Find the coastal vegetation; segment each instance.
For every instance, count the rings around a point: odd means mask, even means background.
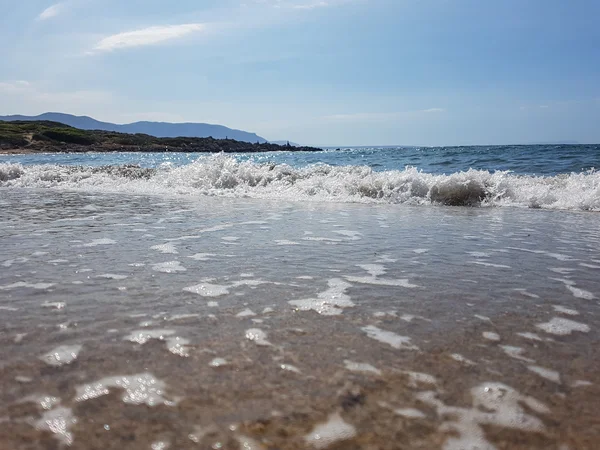
[[[112,152],[116,151],[163,152],[205,152],[218,153],[222,152],[233,153],[243,152],[290,151],[317,151],[321,149],[310,147],[293,147],[267,143],[250,143],[238,141],[231,139],[223,139],[188,137],[160,138],[144,134],[131,134],[98,130],[83,130],[65,125],[61,123],[48,121],[0,121],[0,152],[5,153],[66,152]]]

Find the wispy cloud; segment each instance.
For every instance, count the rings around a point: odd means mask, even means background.
[[[62,3],[58,3],[54,4],[47,8],[38,15],[37,19],[42,21],[45,20],[52,18],[56,16],[61,12],[64,7],[64,3],[60,2]]]
[[[98,42],[94,48],[95,52],[110,51],[127,48],[154,45],[167,41],[181,38],[188,35],[206,30],[206,25],[201,23],[190,23],[185,24],[162,26],[154,26],[137,30],[123,32],[105,37]]]
[[[420,111],[420,112],[427,113],[438,113],[445,112],[445,109],[441,108],[428,108],[430,109],[425,109]]]

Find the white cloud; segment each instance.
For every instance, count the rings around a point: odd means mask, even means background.
[[[170,40],[178,39],[193,33],[206,30],[206,25],[201,23],[190,23],[186,24],[163,26],[154,26],[137,30],[124,32],[108,36],[100,40],[93,49],[96,51],[111,51],[119,49],[159,44],[159,43]]]
[[[438,113],[446,111],[442,108],[428,108],[430,109],[425,109],[420,112],[427,113]]]
[[[37,18],[39,20],[46,20],[52,18],[56,16],[60,13],[64,6],[64,3],[55,3],[57,4],[52,5],[41,12]]]

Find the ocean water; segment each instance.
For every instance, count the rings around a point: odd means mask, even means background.
[[[138,154],[17,155],[0,158],[0,449],[57,448],[181,449],[192,448],[271,449],[304,448],[595,449],[600,441],[598,406],[600,399],[600,205],[600,146],[405,149],[401,148],[328,150],[323,152],[240,155]]]

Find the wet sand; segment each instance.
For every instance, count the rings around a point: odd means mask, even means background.
[[[599,228],[594,214],[348,205],[312,205],[208,198],[192,201],[70,193],[15,191],[0,198],[1,245],[4,253],[0,259],[0,359],[0,449],[40,448],[181,449],[193,448],[286,449],[316,448],[356,449],[595,449],[600,439],[600,357],[598,345],[600,283]]]

